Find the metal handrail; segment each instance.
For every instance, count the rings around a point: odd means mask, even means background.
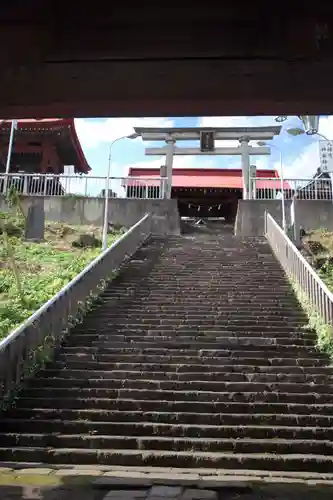
[[[278,224],[268,212],[265,212],[265,235],[277,259],[286,273],[302,290],[305,294],[311,306],[315,309],[323,321],[327,324],[333,325],[333,294],[327,287],[318,275]]]

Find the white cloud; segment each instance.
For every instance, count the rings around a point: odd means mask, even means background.
[[[320,165],[319,150],[319,142],[322,138],[316,135],[312,137],[312,142],[303,149],[297,158],[290,162],[287,162],[284,169],[286,177],[298,179],[305,179],[313,176]],[[321,117],[319,123],[319,133],[322,134],[329,139],[333,139],[333,115],[328,117]],[[293,138],[294,144],[296,145],[297,138]],[[303,126],[299,125],[300,129]]]
[[[75,126],[81,143],[84,148],[95,148],[105,143],[109,143],[115,139],[129,135],[134,132],[134,127],[138,126],[145,127],[173,127],[173,120],[166,118],[110,118],[103,121],[96,121],[88,119],[75,119]]]

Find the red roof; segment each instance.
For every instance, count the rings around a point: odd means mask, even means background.
[[[89,172],[91,170],[83,151],[79,139],[77,135],[73,118],[50,118],[46,119],[18,119],[18,130],[25,131],[33,130],[36,131],[41,130],[57,131],[67,129],[69,132],[70,143],[76,160],[75,169],[77,171],[85,173]],[[0,129],[6,129],[11,127],[11,120],[0,120]]]
[[[202,169],[194,168],[173,168],[172,188],[216,188],[243,189],[242,169],[210,169],[206,168]],[[255,186],[259,189],[280,188],[276,181],[272,180],[264,180],[265,179],[280,179],[277,170],[256,170],[256,177],[263,178],[263,182],[258,180]],[[138,179],[132,183],[136,185],[140,182],[140,178],[150,179],[159,178],[160,174],[159,169],[130,167],[128,176]],[[158,185],[158,181],[141,179],[145,185]],[[284,182],[284,189],[290,189],[289,183]]]

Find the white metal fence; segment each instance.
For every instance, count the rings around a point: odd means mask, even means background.
[[[283,188],[285,199],[290,199],[295,198],[307,200],[332,200],[332,183],[330,178],[319,178],[317,179],[284,179],[283,184]],[[281,180],[276,178],[252,178],[250,181],[251,198],[261,200],[281,199],[282,197],[281,191],[282,187]]]
[[[305,293],[310,304],[318,313],[324,322],[333,326],[333,295],[299,251],[270,214],[266,211],[265,216],[265,231],[266,237],[276,257],[287,274],[301,289]]]
[[[41,196],[72,196],[95,197],[105,197],[107,178],[87,175],[63,175],[31,174],[20,173],[16,174],[0,174],[0,194],[5,194],[13,185],[22,195]],[[110,177],[108,185],[109,197],[114,198],[144,198],[154,199],[163,198],[165,194],[166,178],[158,177],[151,178],[147,177],[142,178],[128,177]]]

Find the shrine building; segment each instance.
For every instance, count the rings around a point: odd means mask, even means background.
[[[18,121],[14,134],[8,182],[6,186],[14,186],[18,191],[28,194],[61,194],[64,189],[58,178],[45,177],[47,174],[60,175],[65,173],[65,166],[72,166],[75,174],[86,174],[91,170],[85,157],[75,129],[74,119],[53,118],[40,120],[32,119],[23,119]],[[0,193],[4,190],[4,178],[1,174],[5,173],[12,121],[3,119],[0,123]]]
[[[88,173],[90,169],[84,154],[75,129],[74,119],[53,118],[40,120],[30,119],[25,119],[19,120],[15,131],[13,145],[10,168],[10,173],[45,174],[60,174],[64,173],[64,166],[68,165],[73,166],[75,173]],[[5,172],[5,168],[7,157],[11,125],[11,120],[4,120],[0,122],[0,173]]]
[[[223,218],[227,221],[233,221],[236,217],[238,201],[243,198],[243,175],[241,169],[173,168],[171,198],[177,198],[180,217],[216,217]],[[128,176],[134,178],[132,183],[127,179],[127,197],[152,198],[160,198],[160,169],[130,167]],[[262,192],[266,191],[265,198],[273,198],[273,190],[276,194],[280,184],[278,172],[274,170],[256,170],[256,188]],[[290,189],[289,184],[285,183],[284,188]]]

